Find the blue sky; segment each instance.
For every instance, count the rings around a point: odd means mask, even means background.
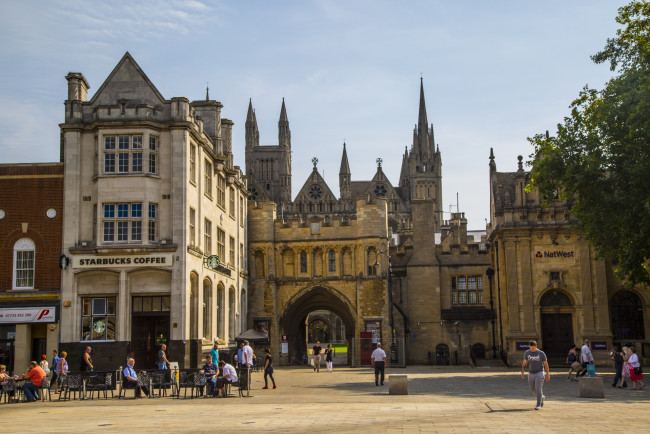
[[[490,146],[494,148],[498,171],[516,171],[518,154],[527,158],[532,149],[525,138],[549,130],[553,133],[582,86],[601,88],[612,74],[606,65],[595,65],[588,57],[600,50],[617,29],[614,19],[622,1],[402,1],[202,1],[196,0],[87,2],[71,0],[24,1],[4,0],[0,22],[0,131],[0,163],[59,161],[59,125],[63,119],[67,87],[64,77],[69,72],[82,72],[91,86],[90,98],[128,50],[165,98],[204,99],[207,82],[211,98],[223,103],[223,116],[235,122],[233,140],[235,164],[244,167],[244,125],[249,98],[256,109],[261,145],[276,145],[281,102],[284,96],[292,133],[293,195],[298,192],[312,169],[311,158],[317,156],[319,169],[334,192],[338,192],[338,173],[343,143],[345,139],[353,180],[369,180],[375,174],[377,157],[383,158],[383,170],[396,186],[404,147],[411,145],[413,126],[417,123],[420,73],[423,77],[429,123],[433,123],[443,162],[443,210],[455,210],[456,192],[471,229],[483,229],[489,216],[488,159]]]

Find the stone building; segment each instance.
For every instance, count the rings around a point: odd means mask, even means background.
[[[88,101],[88,83],[81,73],[68,73],[68,98],[65,102],[65,122],[61,124],[62,158],[64,162],[63,251],[72,264],[62,274],[61,348],[68,350],[71,368],[75,369],[84,346],[91,345],[97,369],[113,369],[124,364],[127,356],[133,356],[141,368],[155,367],[155,354],[162,343],[168,345],[168,358],[183,367],[196,367],[217,338],[229,348],[234,345],[234,337],[243,329],[247,303],[246,254],[246,185],[240,169],[233,165],[231,135],[233,122],[221,117],[222,104],[209,98],[192,102],[182,97],[165,99],[127,52],[94,95]]]
[[[596,259],[594,249],[587,239],[574,229],[575,219],[570,215],[565,201],[551,200],[548,206],[542,207],[542,199],[538,191],[526,192],[525,187],[530,181],[530,173],[523,170],[522,157],[518,157],[518,169],[514,172],[497,172],[494,154],[490,153],[490,203],[491,221],[488,229],[492,252],[499,308],[498,341],[505,351],[511,363],[518,363],[530,339],[535,339],[553,362],[563,362],[572,343],[580,345],[586,339],[591,339],[595,359],[601,364],[610,362],[609,353],[613,344],[635,344],[638,353],[646,357],[650,356],[650,344],[647,338],[650,333],[650,292],[647,287],[639,285],[629,288],[616,279],[611,264],[604,260]]]
[[[0,164],[0,363],[6,366],[9,374],[24,374],[32,360],[40,361],[41,354],[46,354],[51,361],[52,350],[57,349],[59,332],[58,327],[61,315],[59,300],[61,281],[59,262],[61,251],[61,232],[63,217],[63,165],[59,163],[37,163],[33,164]]]
[[[381,158],[376,160],[377,170],[371,181],[353,181],[345,143],[342,151],[338,194],[331,189],[318,171],[316,158],[312,159],[313,170],[293,200],[291,192],[291,138],[286,105],[282,103],[279,125],[279,145],[261,147],[254,109],[250,102],[246,124],[246,174],[249,184],[249,247],[250,277],[249,320],[269,329],[272,348],[280,353],[281,363],[303,363],[310,344],[307,320],[316,311],[324,322],[333,314],[341,320],[349,353],[348,364],[369,363],[369,355],[376,342],[384,340],[384,347],[390,348],[393,364],[468,362],[472,345],[484,355],[486,347],[494,347],[490,325],[494,317],[489,297],[483,296],[490,260],[483,233],[469,235],[463,213],[454,213],[449,220],[442,219],[442,155],[434,140],[433,127],[428,123],[423,85],[421,81],[418,121],[413,132],[413,145],[403,153],[398,185],[393,186],[383,171]],[[326,324],[330,329],[337,324]]]

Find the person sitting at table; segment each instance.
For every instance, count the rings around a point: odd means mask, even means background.
[[[216,387],[217,377],[219,373],[219,368],[212,360],[212,356],[208,355],[205,360],[206,362],[203,367],[202,370],[206,377],[206,381],[209,387],[208,394],[212,396],[216,396]],[[203,393],[202,389],[200,393]]]
[[[42,385],[42,381],[46,374],[36,361],[30,361],[30,367],[26,373],[22,375],[22,378],[26,378],[30,380],[30,382],[27,382],[21,387],[24,393],[27,398],[27,402],[33,402],[38,399],[38,395],[35,390]]]
[[[222,376],[218,378],[217,385],[218,393],[218,397],[223,397],[224,387],[226,383],[234,383],[238,381],[238,379],[235,368],[231,365],[222,360],[218,363],[222,373]]]
[[[142,392],[148,396],[149,394],[149,390],[147,386],[139,386],[138,383],[137,375],[134,369],[135,360],[132,358],[127,359],[127,366],[124,368],[123,373],[124,378],[123,383],[123,388],[133,387],[135,390],[135,396],[138,398],[142,398]]]
[[[7,374],[6,373],[6,366],[4,365],[0,365],[0,387],[7,383],[7,380],[11,379],[12,377]],[[6,392],[8,394],[9,398],[9,402],[13,402],[15,393],[14,390],[10,390]]]

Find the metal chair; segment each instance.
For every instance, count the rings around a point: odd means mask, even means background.
[[[49,387],[49,380],[47,376],[42,379],[42,381],[41,386],[37,386],[36,389],[37,390],[42,401],[45,401],[45,395],[47,394],[49,400],[51,403],[51,393]]]
[[[59,396],[59,400],[61,400],[62,395],[64,400],[69,400],[70,391],[73,395],[73,399],[77,399],[77,394],[78,392],[81,399],[83,392],[83,380],[82,375],[78,374],[67,374],[64,379],[63,388]]]
[[[10,378],[5,381],[0,388],[0,401],[4,394],[5,402],[6,404],[10,396],[16,397],[17,392],[17,385],[15,379]]]

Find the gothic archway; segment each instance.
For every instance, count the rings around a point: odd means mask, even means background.
[[[280,316],[279,323],[282,335],[287,335],[289,346],[288,361],[292,364],[301,364],[307,362],[307,333],[306,320],[310,313],[319,310],[327,310],[337,315],[343,321],[347,343],[351,345],[356,329],[356,323],[353,306],[345,296],[332,287],[314,286],[305,289],[294,295],[288,302],[284,311]],[[351,364],[349,356],[346,363]]]
[[[547,355],[549,359],[554,359],[554,363],[558,360],[564,360],[574,340],[573,327],[573,303],[570,297],[563,291],[557,288],[551,288],[542,295],[539,302],[541,318],[541,347]]]

